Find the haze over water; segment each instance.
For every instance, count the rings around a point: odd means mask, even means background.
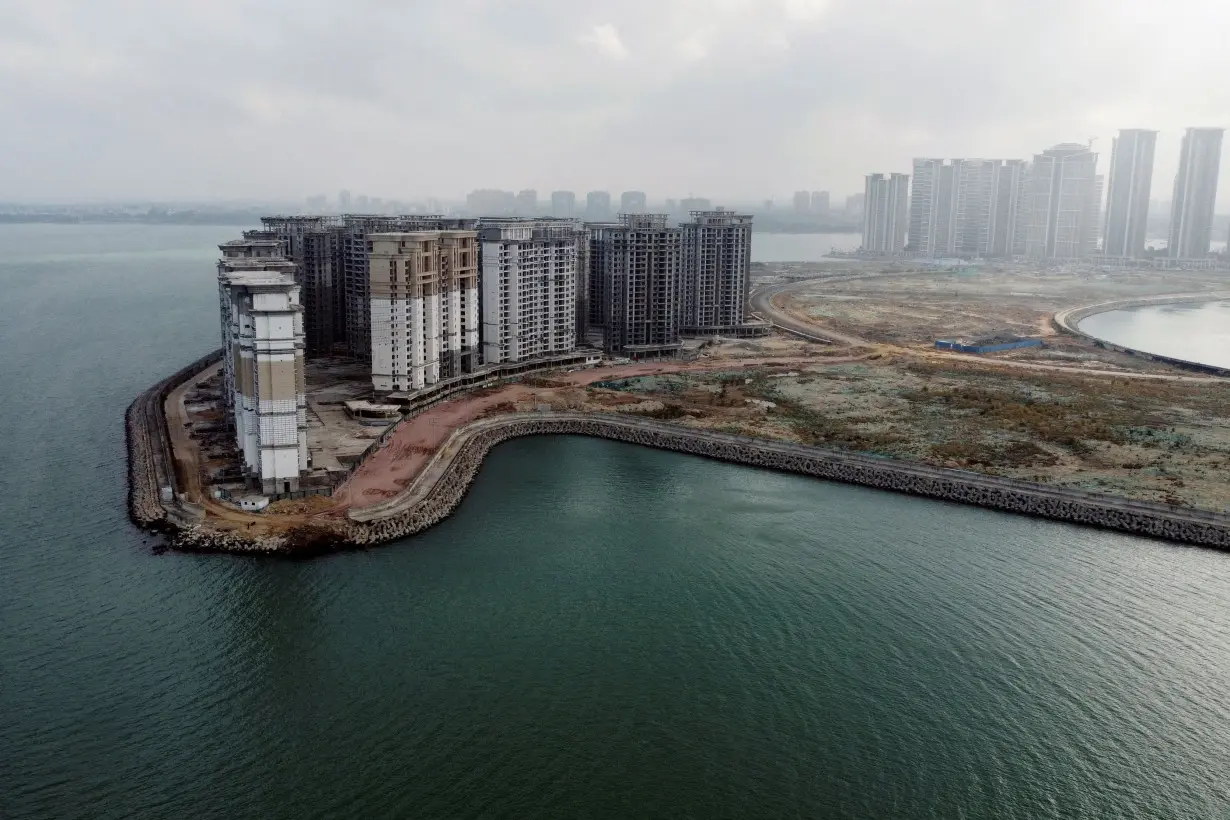
[[[420,537],[375,550],[297,563],[215,556],[157,555],[126,519],[122,412],[137,392],[218,343],[212,247],[233,229],[124,226],[0,226],[0,412],[6,423],[0,482],[0,818],[459,817],[980,817],[1213,818],[1230,814],[1230,555],[580,438],[525,439],[498,447],[456,516]]]

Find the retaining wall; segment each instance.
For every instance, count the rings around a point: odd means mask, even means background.
[[[1230,292],[1213,292],[1201,294],[1178,294],[1113,301],[1059,311],[1052,318],[1052,323],[1057,330],[1076,336],[1088,339],[1103,348],[1168,364],[1186,370],[1221,376],[1230,376],[1230,369],[1166,356],[1119,345],[1083,331],[1078,327],[1081,321],[1096,314],[1139,307],[1197,303],[1230,300]]]
[[[708,457],[714,459],[933,498],[1217,548],[1230,549],[1230,516],[1127,500],[1086,492],[810,447],[778,443],[707,431],[692,430],[649,420],[585,414],[547,413],[539,414],[513,414],[476,423],[434,486],[425,492],[413,483],[399,498],[421,498],[416,503],[401,505],[393,498],[383,506],[388,515],[377,520],[359,521],[352,513],[345,540],[357,545],[377,544],[418,533],[446,518],[460,503],[491,447],[512,438],[533,435],[586,435]]]
[[[171,391],[181,384],[220,360],[222,351],[218,349],[192,363],[140,394],[127,410],[125,416],[129,480],[129,513],[133,521],[140,526],[155,528],[165,523],[181,528],[203,517],[203,509],[180,502],[175,481],[174,463],[164,409],[164,404]],[[172,500],[166,503],[160,499],[161,487],[171,487]]]

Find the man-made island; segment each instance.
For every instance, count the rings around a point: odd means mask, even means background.
[[[761,266],[748,304],[774,331],[749,338],[701,335],[665,356],[641,362],[581,348],[562,359],[547,356],[487,367],[416,390],[375,394],[364,369],[337,355],[312,358],[305,365],[307,442],[315,477],[278,500],[242,492],[235,447],[225,429],[221,355],[208,355],[142,394],[128,412],[132,516],[141,525],[172,530],[175,548],[299,554],[380,544],[420,532],[456,510],[488,451],[503,440],[526,435],[588,435],[839,481],[1219,548],[1230,548],[1227,471],[1230,467],[1230,380],[1117,349],[1081,335],[1073,322],[1092,305],[1115,307],[1124,301],[1203,293],[1209,301],[1228,297],[1215,272],[1116,272],[993,265],[936,270],[891,263],[857,262]],[[1042,344],[981,356],[937,350],[936,340],[954,338],[1037,338]]]

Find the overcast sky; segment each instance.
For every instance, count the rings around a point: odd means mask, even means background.
[[[909,171],[912,156],[1026,157],[1056,142],[1096,139],[1105,172],[1116,128],[1145,127],[1160,130],[1153,196],[1168,200],[1184,126],[1230,126],[1230,3],[1213,0],[424,0],[0,0],[0,200],[43,198],[266,198],[350,191],[391,198],[455,197],[475,187],[646,190],[652,198],[693,194],[729,200],[782,197],[798,187],[853,193],[867,172]],[[1230,192],[1230,174],[1224,165],[1221,188]]]

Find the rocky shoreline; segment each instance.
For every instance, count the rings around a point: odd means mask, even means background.
[[[171,533],[171,548],[187,551],[240,553],[303,557],[382,544],[417,534],[444,520],[459,507],[492,447],[513,438],[535,435],[583,435],[685,453],[723,461],[976,506],[1219,549],[1230,549],[1230,516],[951,469],[690,428],[654,420],[615,415],[559,412],[514,413],[481,420],[455,432],[451,453],[429,477],[424,473],[398,496],[374,507],[352,510],[345,519],[325,519],[282,536],[251,537],[237,531],[213,531],[175,514],[179,501],[162,502],[156,482],[173,475],[164,419],[160,427],[152,422],[169,390],[212,362],[207,356],[151,389],[129,408],[130,504],[133,520],[145,527]]]

